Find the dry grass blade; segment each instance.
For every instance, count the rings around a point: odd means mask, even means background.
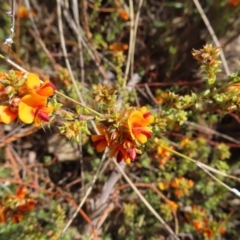
[[[129,178],[124,171],[119,165],[114,158],[113,163],[114,161],[115,165],[119,171],[123,176],[125,179],[129,184],[134,191],[149,210],[164,227],[168,232],[175,240],[179,240],[179,239],[172,229],[171,229],[158,213],[155,210],[149,203],[146,199],[140,192],[137,188]]]
[[[134,11],[133,0],[129,0],[129,4],[130,20],[130,32],[129,45],[129,49],[127,61],[126,66],[124,78],[124,82],[123,87],[124,88],[126,87],[129,73],[131,67],[133,68],[133,66],[131,66],[132,61],[133,57],[134,59],[133,53],[134,55],[134,45],[135,47],[134,38],[134,24],[136,24],[134,18]]]
[[[72,80],[74,87],[79,99],[82,104],[85,104],[84,100],[81,93],[80,92],[76,83],[76,81],[68,58],[67,53],[65,41],[63,27],[62,18],[61,1],[62,0],[57,0],[57,4],[58,22],[58,26],[60,35],[61,45],[63,52],[65,60],[66,65]]]
[[[98,178],[98,177],[101,172],[101,171],[104,161],[106,158],[107,151],[106,150],[102,157],[100,164],[98,167],[98,168],[95,175],[93,177],[91,184],[86,191],[85,195],[79,204],[78,207],[70,219],[65,226],[61,231],[61,233],[60,237],[62,237],[65,233],[77,215],[79,211],[82,207],[83,205],[86,201],[92,190],[95,183]]]

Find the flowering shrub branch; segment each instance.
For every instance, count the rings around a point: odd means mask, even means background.
[[[92,135],[93,146],[97,149],[98,152],[102,152],[104,150],[108,147],[110,150],[110,157],[116,156],[117,162],[121,162],[123,159],[127,164],[135,160],[137,153],[141,153],[140,147],[147,142],[148,139],[151,138],[152,134],[151,124],[154,122],[154,116],[148,111],[145,106],[140,109],[134,108],[130,108],[119,112],[115,114],[114,118],[100,121],[101,125],[98,125],[98,129],[101,135]]]
[[[28,73],[28,74],[21,72],[12,70],[7,73],[1,73],[0,76],[0,122],[8,124],[17,119],[24,123],[29,124],[34,123],[36,127],[40,126],[41,122],[50,122],[50,116],[53,111],[53,107],[48,106],[48,97],[55,95],[55,86],[47,79],[42,85],[38,76],[33,73]]]
[[[148,54],[137,61],[138,52],[134,48],[135,44],[143,46],[145,50],[153,48],[156,42],[146,43],[138,38],[137,30],[138,26],[144,26],[144,21],[139,21],[141,2],[135,14],[132,0],[129,8],[120,1],[114,1],[114,8],[102,7],[99,0],[92,4],[83,0],[81,14],[73,7],[73,16],[57,1],[59,20],[62,10],[70,27],[76,34],[77,43],[71,40],[68,45],[79,48],[81,80],[72,85],[71,76],[78,75],[78,70],[72,74],[72,68],[66,69],[54,64],[55,71],[51,79],[42,79],[34,72],[29,73],[10,60],[0,55],[17,70],[0,71],[0,123],[6,125],[14,123],[31,124],[38,128],[48,125],[53,132],[64,137],[67,143],[73,140],[78,143],[79,153],[77,159],[81,164],[73,181],[69,183],[68,175],[72,176],[75,169],[68,172],[64,178],[55,182],[49,177],[46,186],[57,189],[58,193],[53,196],[68,195],[73,198],[71,193],[63,191],[59,185],[66,181],[66,189],[79,184],[86,194],[76,211],[76,214],[92,189],[100,171],[100,166],[90,188],[85,191],[85,182],[89,182],[93,175],[90,171],[84,176],[83,171],[86,166],[95,170],[99,162],[99,156],[104,151],[111,158],[116,158],[116,167],[131,165],[126,171],[133,171],[136,179],[153,186],[154,190],[165,202],[155,198],[152,192],[144,189],[145,198],[138,202],[125,199],[116,197],[118,192],[109,199],[120,209],[118,215],[124,213],[125,223],[130,222],[141,233],[139,226],[149,226],[149,232],[155,228],[159,234],[156,238],[162,237],[164,230],[151,220],[150,214],[135,206],[146,198],[154,207],[162,216],[171,225],[175,224],[175,232],[173,236],[177,239],[180,232],[191,232],[200,238],[210,239],[219,238],[231,229],[229,207],[221,206],[222,199],[227,199],[226,191],[234,193],[237,198],[240,194],[237,189],[226,184],[225,178],[240,180],[233,174],[228,160],[231,154],[229,142],[215,139],[209,134],[189,125],[190,120],[200,125],[216,126],[217,120],[231,113],[237,120],[240,107],[240,76],[238,70],[219,82],[219,73],[221,69],[221,61],[219,61],[220,48],[208,44],[197,50],[193,49],[192,54],[199,65],[203,78],[201,88],[183,89],[172,88],[150,89],[148,80],[157,82],[157,71],[147,70],[141,66],[141,61],[148,61]],[[0,209],[0,222],[21,223],[26,215],[35,209],[36,203],[32,198],[27,198],[26,189],[20,188],[15,195],[9,194],[1,198]],[[45,177],[50,175],[51,167],[57,172],[54,177],[64,175],[54,164],[57,158],[48,160],[44,155],[43,162],[31,163],[26,169],[23,162],[11,160],[16,166],[14,172],[27,171],[34,175],[32,187],[38,189],[38,185],[45,181]],[[150,76],[146,82],[135,87],[146,86],[146,91],[141,92],[146,99],[139,99],[133,86],[127,84],[127,76],[130,68],[133,76],[136,63],[138,75]],[[19,6],[16,13],[17,19],[28,27],[29,16],[33,22],[37,18],[39,12]],[[100,82],[100,77],[90,66],[85,75],[84,58],[93,60],[104,77]],[[57,228],[62,229],[65,217],[61,208],[57,207]],[[164,22],[154,20],[156,33],[166,26]],[[112,14],[98,25],[99,12]],[[174,59],[178,47],[171,43],[168,49]],[[122,224],[118,232],[123,234],[131,232],[126,224]],[[51,56],[38,34],[31,32],[44,47],[44,51]],[[227,1],[232,10],[239,5],[239,1]],[[47,235],[57,239],[70,224],[60,234],[49,231]],[[175,2],[168,5],[177,9],[185,4]],[[100,227],[89,221],[94,233],[94,238],[98,237],[94,231]],[[78,103],[75,91],[78,87],[82,95]],[[130,35],[130,47],[125,42],[125,32]],[[43,166],[41,178],[37,181],[39,165]],[[83,17],[85,35],[79,21]],[[110,32],[107,25],[109,21],[114,27]],[[99,182],[106,181],[106,176],[100,176]],[[172,69],[178,69],[178,65],[171,64]],[[170,38],[165,38],[166,45],[170,42]],[[84,12],[89,7],[93,12]],[[116,38],[118,31],[123,35]],[[146,9],[150,16],[152,9]],[[65,59],[69,57],[63,50]],[[108,65],[112,68],[111,72],[107,69]],[[140,191],[134,190],[141,197]],[[73,5],[77,5],[77,1],[73,1]],[[16,29],[20,31],[20,23]],[[101,31],[96,33],[98,26]],[[17,52],[21,49],[16,45]],[[137,183],[132,185],[141,186]],[[70,221],[74,220],[75,214]]]

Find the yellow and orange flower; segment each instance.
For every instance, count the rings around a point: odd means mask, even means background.
[[[130,114],[128,118],[128,126],[130,133],[131,136],[133,140],[137,140],[139,143],[143,144],[147,142],[147,139],[151,137],[152,136],[151,133],[152,132],[151,127],[149,127],[150,124],[154,122],[154,116],[150,113],[152,112],[147,112],[147,111],[146,107],[143,107],[139,110],[133,110]]]
[[[29,73],[27,77],[26,84],[27,87],[30,92],[37,93],[37,94],[45,97],[49,97],[53,95],[54,95],[55,91],[55,86],[48,80],[50,79],[45,80],[45,81],[42,85],[39,78],[36,74],[32,73]]]
[[[169,150],[161,146],[158,146],[157,149],[157,154],[162,157],[167,157],[167,158],[171,156],[172,154]],[[168,148],[173,149],[173,147],[171,146]]]
[[[51,83],[49,79],[46,79],[44,82],[39,88],[36,92],[38,94],[42,96],[44,96],[49,97],[54,95],[55,91],[55,86]]]
[[[183,177],[179,177],[181,178],[176,178],[172,180],[170,184],[171,184],[171,187],[176,188],[178,188],[181,183],[183,179]]]
[[[98,152],[100,152],[104,151],[106,147],[108,147],[110,142],[110,138],[108,133],[106,129],[105,129],[99,125],[97,125],[97,128],[100,133],[100,135],[92,135],[91,138],[93,142],[93,146],[95,147]]]
[[[178,204],[176,202],[169,200],[168,199],[167,203],[171,209],[173,211],[177,211],[178,207]]]
[[[53,108],[51,107],[47,107],[47,98],[34,93],[26,95],[21,99],[21,100],[19,104],[18,111],[19,119],[23,122],[29,124],[33,123],[34,121],[35,126],[40,126],[41,122],[41,121],[48,122],[50,121],[49,115],[53,112]]]
[[[55,86],[47,79],[42,85],[39,78],[36,74],[32,73],[27,74],[22,72],[16,71],[11,71],[8,73],[0,73],[0,80],[2,84],[0,84],[1,100],[4,104],[0,106],[0,123],[8,124],[15,120],[18,116],[23,123],[32,123],[34,122],[36,126],[39,126],[41,120],[47,122],[49,121],[49,114],[52,114],[53,108],[47,106],[47,98],[55,94]]]
[[[205,224],[203,221],[199,220],[194,220],[192,224],[194,228],[198,231],[202,230],[204,228]]]
[[[0,123],[3,123],[8,124],[15,120],[18,115],[18,113],[14,111],[13,112],[10,106],[5,106],[1,105],[0,108]]]

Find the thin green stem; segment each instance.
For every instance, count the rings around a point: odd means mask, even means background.
[[[20,71],[27,73],[29,73],[27,71],[15,63],[11,60],[0,54],[0,58],[3,59],[8,63]]]
[[[103,114],[100,113],[94,110],[79,102],[69,97],[64,94],[60,93],[62,92],[56,91],[55,91],[57,95],[61,96],[76,104],[77,104],[91,112],[101,117],[103,117]]]

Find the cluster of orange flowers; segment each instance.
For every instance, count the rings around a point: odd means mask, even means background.
[[[25,215],[34,209],[36,205],[35,201],[31,198],[25,198],[27,193],[26,189],[21,187],[16,191],[16,195],[6,195],[0,202],[0,223],[4,223],[8,221],[9,219],[14,223],[18,223],[22,220]]]
[[[171,150],[175,149],[169,143],[169,142],[163,139],[156,138],[155,137],[153,147],[154,155],[153,155],[155,160],[156,159],[159,163],[162,168],[163,168],[168,161],[170,161],[174,160],[173,154]]]
[[[180,178],[176,178],[172,180],[170,184],[172,188],[176,189],[175,190],[174,192],[175,196],[180,197],[184,195],[186,196],[189,195],[189,189],[193,187],[194,183],[192,180],[184,178],[185,177],[178,177]]]
[[[98,152],[102,152],[108,147],[110,150],[110,157],[116,156],[117,162],[121,162],[123,160],[128,164],[136,158],[136,154],[141,152],[138,147],[146,143],[148,139],[152,137],[152,130],[150,125],[154,122],[154,116],[148,111],[146,107],[142,107],[141,109],[131,108],[127,110],[121,112],[115,120],[111,121],[103,121],[102,124],[97,126],[97,127],[101,135],[92,135],[93,146],[95,147]]]
[[[216,222],[212,220],[210,220],[207,216],[206,218],[206,213],[204,209],[202,207],[196,206],[195,205],[190,208],[190,211],[189,211],[185,214],[187,218],[191,222],[193,227],[199,232],[203,234],[203,236],[209,239],[213,238],[216,234],[220,234],[222,235],[226,233],[226,228],[220,225]]]
[[[42,84],[39,78],[36,74],[32,73],[26,73],[12,70],[7,73],[0,72],[0,123],[8,124],[18,118],[18,119],[27,124],[35,123],[35,126],[40,126],[41,121],[48,122],[50,119],[50,115],[53,111],[53,107],[48,107],[48,97],[53,96],[55,92],[55,87],[48,79]]]
[[[156,96],[156,100],[158,104],[163,104],[166,98],[168,97],[169,93],[168,92],[160,91],[162,92],[158,92],[158,96]]]
[[[181,177],[177,178],[174,178],[172,181],[163,183],[159,183],[158,185],[161,190],[164,190],[170,188],[168,187],[172,187],[174,189],[174,193],[176,197],[186,196],[189,195],[189,190],[193,187],[194,183],[192,180],[184,178],[185,177]]]
[[[171,151],[167,149],[162,146],[158,146],[157,148],[157,152],[155,156],[156,160],[157,158],[161,166],[164,166],[167,162],[168,161],[173,159],[172,156],[172,152],[169,152]],[[173,147],[171,146],[168,147],[171,149],[173,149]]]
[[[176,212],[179,206],[178,205],[176,202],[169,200],[168,199],[167,204],[170,208],[171,210]]]

